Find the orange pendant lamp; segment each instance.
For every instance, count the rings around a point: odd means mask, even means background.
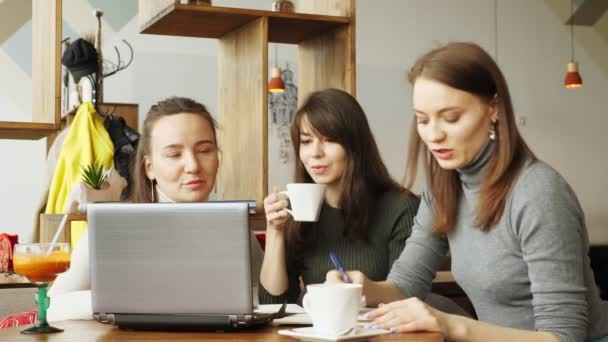
[[[578,71],[578,63],[573,60],[568,63],[567,68],[568,72],[567,73],[564,80],[564,84],[566,88],[577,88],[582,86],[583,84],[582,79]]]
[[[272,69],[271,78],[269,82],[268,88],[269,92],[276,93],[280,93],[284,92],[285,88],[284,83],[281,76],[281,69],[278,67],[273,67]]]
[[[578,71],[578,63],[574,59],[574,34],[573,30],[574,22],[574,7],[573,0],[571,0],[571,16],[570,20],[571,36],[571,59],[567,66],[567,73],[564,80],[564,86],[567,88],[577,88],[583,85],[582,79]]]
[[[271,77],[268,86],[268,91],[274,93],[281,93],[285,91],[285,86],[281,74],[281,70],[278,66],[278,55],[277,48],[275,45],[275,67],[272,68]]]

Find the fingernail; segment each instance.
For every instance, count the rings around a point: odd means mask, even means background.
[[[361,317],[366,320],[369,319],[370,312],[366,312],[368,313],[364,313]]]
[[[398,328],[397,327],[393,327],[388,330],[392,333],[394,333],[398,331]]]
[[[370,323],[371,324],[367,324],[362,327],[365,329],[371,329],[373,325]]]

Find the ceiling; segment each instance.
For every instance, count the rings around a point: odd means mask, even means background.
[[[575,9],[573,14],[567,18],[566,24],[574,23],[574,25],[583,26],[594,26],[606,12],[608,9],[608,1],[604,0],[578,0],[574,1],[574,5]]]

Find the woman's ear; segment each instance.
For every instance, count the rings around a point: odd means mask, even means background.
[[[155,179],[154,173],[151,161],[149,157],[148,156],[144,156],[143,160],[144,162],[144,170],[146,175],[148,179],[153,180]]]
[[[489,102],[490,110],[491,120],[494,125],[498,120],[499,118],[500,106],[500,100],[497,95]]]

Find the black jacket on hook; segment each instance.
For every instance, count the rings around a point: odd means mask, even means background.
[[[114,161],[115,167],[119,174],[127,180],[128,185],[123,191],[121,198],[123,200],[129,196],[131,189],[130,166],[131,161],[134,157],[139,139],[139,133],[130,127],[126,125],[124,118],[117,116],[108,115],[104,121],[104,125],[107,130],[114,145]]]

